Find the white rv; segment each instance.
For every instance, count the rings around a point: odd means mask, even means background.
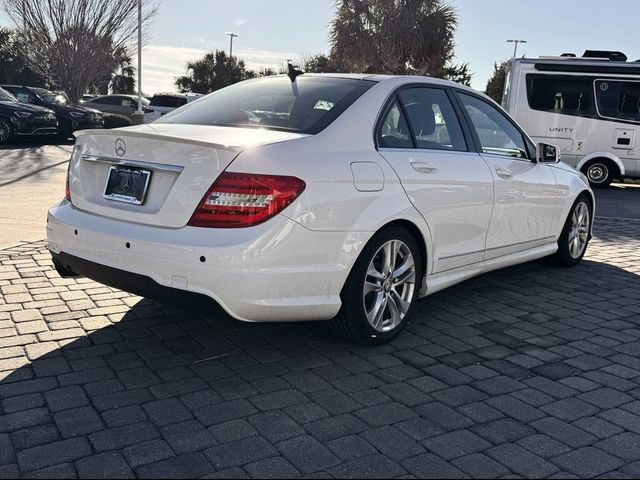
[[[626,56],[620,52],[586,51],[583,57],[567,54],[560,57],[523,58],[510,60],[502,105],[523,127],[536,142],[552,143],[560,147],[563,161],[582,171],[594,187],[608,186],[616,178],[640,178],[640,62],[627,62]]]

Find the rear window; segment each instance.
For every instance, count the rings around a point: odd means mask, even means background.
[[[152,99],[149,106],[163,107],[174,108],[178,108],[188,103],[186,97],[181,97],[165,95],[155,95]]]
[[[320,132],[330,124],[375,83],[371,81],[332,77],[299,76],[293,84],[287,76],[278,76],[242,82],[217,91],[180,110],[164,116],[158,123],[192,124],[263,128],[313,134]]]

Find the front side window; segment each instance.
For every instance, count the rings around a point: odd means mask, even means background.
[[[601,117],[634,122],[640,122],[640,82],[615,80],[597,79],[594,83],[594,88],[597,104],[598,113]]]
[[[508,118],[494,106],[483,100],[471,95],[458,93],[460,100],[467,112],[480,142],[483,153],[526,159],[528,157],[526,143],[522,134]]]
[[[378,146],[382,148],[414,148],[414,146],[408,124],[404,115],[397,101],[395,101],[388,110],[378,130]]]
[[[246,81],[224,88],[163,117],[158,123],[174,123],[274,129],[302,133],[315,134],[328,126],[375,83],[371,81],[336,77],[319,77],[300,75],[294,83],[286,76],[276,76]]]
[[[437,88],[418,87],[402,90],[398,96],[406,113],[414,135],[416,148],[458,151],[467,151],[467,146],[456,113],[445,91]]]
[[[529,74],[527,78],[527,93],[530,109],[566,115],[589,117],[593,117],[595,113],[592,79],[587,77],[571,76],[553,76]]]

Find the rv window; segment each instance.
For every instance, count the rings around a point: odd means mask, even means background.
[[[594,83],[594,89],[597,101],[597,107],[600,117],[616,119],[627,121],[640,122],[640,82],[598,79]]]
[[[591,78],[573,76],[527,75],[527,90],[529,105],[531,109],[567,115],[593,117],[595,113],[593,98],[593,87]]]

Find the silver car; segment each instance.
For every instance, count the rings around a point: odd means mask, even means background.
[[[134,95],[126,95],[120,94],[118,95],[107,95],[89,99],[84,102],[84,106],[96,109],[102,112],[123,115],[133,119],[133,114],[138,110],[138,97]],[[143,97],[142,102],[145,113],[149,112],[149,100]]]

